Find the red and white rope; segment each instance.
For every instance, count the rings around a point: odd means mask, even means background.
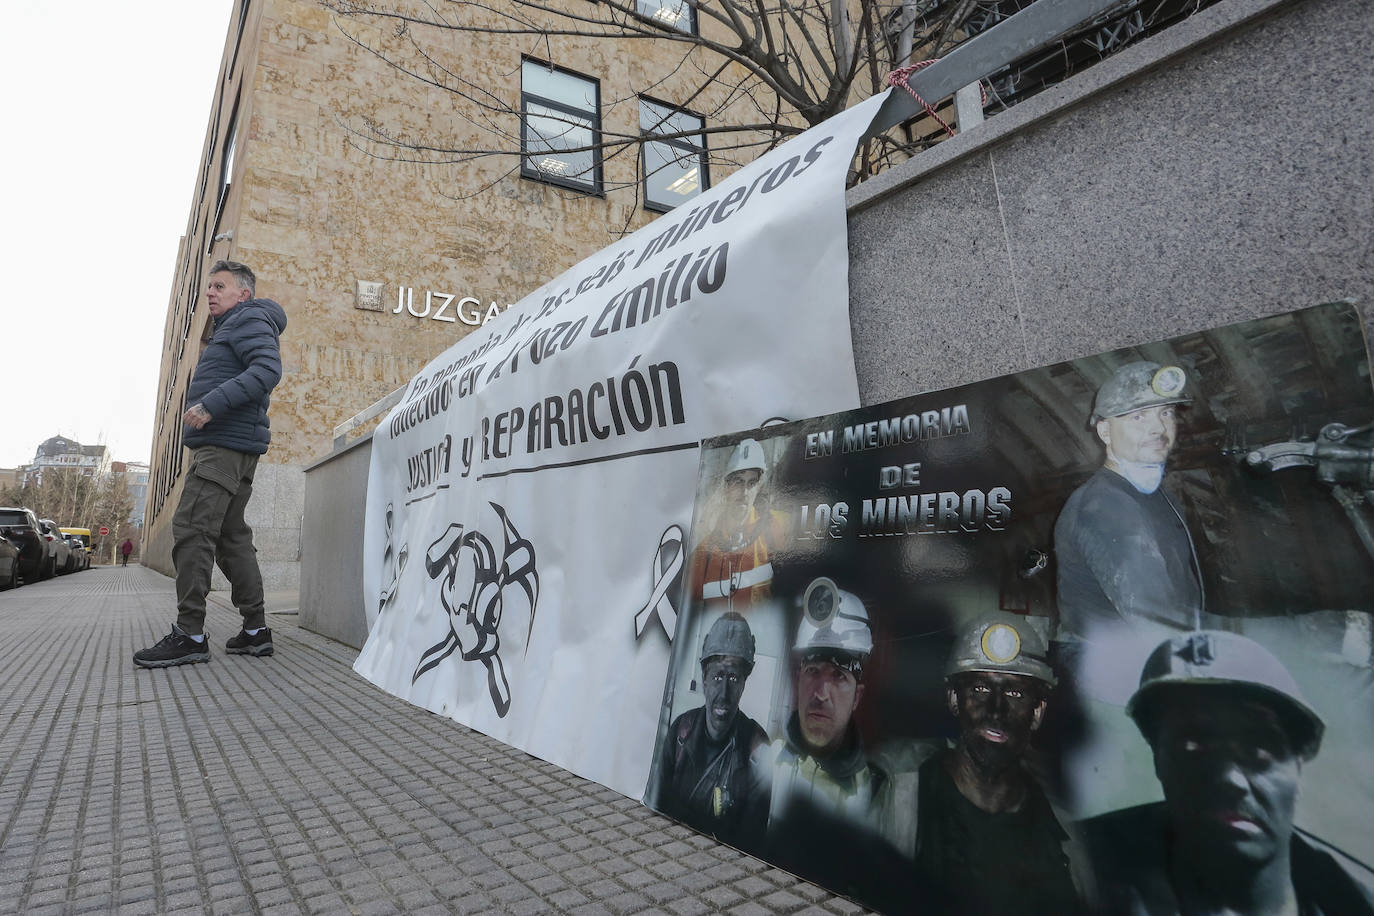
[[[933,119],[951,136],[955,135],[955,129],[941,118],[934,107],[923,99],[911,86],[909,80],[914,73],[938,61],[937,58],[920,61],[897,69],[888,74],[886,83],[890,86],[898,86],[910,94],[925,111]],[[987,95],[981,80],[978,85],[980,90],[980,101],[984,107],[987,103]]]

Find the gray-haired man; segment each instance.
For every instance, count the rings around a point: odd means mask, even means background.
[[[220,260],[211,267],[206,296],[214,331],[188,386],[183,442],[193,453],[173,522],[173,562],[176,569],[177,619],[170,634],[153,646],[134,653],[134,664],[143,667],[166,667],[210,660],[204,622],[213,566],[217,563],[231,583],[231,599],[243,617],[243,630],[226,643],[226,652],[262,656],[273,654],[270,630],[266,627],[262,578],[245,513],[259,456],[266,452],[271,438],[268,417],[269,396],[282,374],[279,337],[288,322],[283,308],[273,300],[255,298],[255,276],[245,264]]]

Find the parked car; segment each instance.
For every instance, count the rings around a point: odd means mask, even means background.
[[[69,527],[62,527],[60,530],[74,546],[79,545],[82,557],[82,569],[88,569],[93,561],[93,557],[95,552],[92,546],[92,536],[89,528]]]
[[[41,533],[48,546],[49,570],[44,578],[49,578],[54,575],[67,573],[70,567],[71,555],[70,548],[55,522],[49,519],[40,519],[39,524]]]
[[[33,512],[26,508],[0,507],[0,534],[20,550],[21,555],[19,564],[20,574],[25,582],[33,582],[46,577],[44,573],[48,565],[48,548],[39,527],[39,523]]]
[[[20,585],[19,559],[21,551],[5,537],[0,536],[0,591]]]
[[[69,549],[68,573],[78,572],[86,569],[88,565],[86,552],[84,546],[78,538],[64,534],[63,538]]]

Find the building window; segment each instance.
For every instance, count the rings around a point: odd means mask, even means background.
[[[582,191],[599,194],[603,191],[600,144],[599,85],[597,81],[526,59],[522,66],[521,116],[522,124],[522,149],[521,172],[523,176]]]
[[[238,26],[233,56],[229,67],[225,74],[226,79],[231,77],[237,60],[237,56],[241,47],[247,15],[251,0],[242,0],[240,8]]]
[[[641,130],[645,136],[671,135],[659,140],[648,140],[643,143],[644,196],[646,209],[665,212],[694,197],[710,186],[705,140],[701,132],[704,128],[704,118],[642,97],[639,101]]]
[[[238,112],[236,104],[232,115],[228,132],[226,136],[220,176],[220,198],[222,207],[223,199],[227,196],[232,180],[236,151],[236,137],[238,126]]]
[[[231,187],[236,150],[236,136],[239,124],[238,103],[236,99],[231,116],[221,159],[220,186],[214,219],[207,234],[212,237],[207,240],[206,254],[209,255],[214,243],[213,236],[219,232],[220,224]]]
[[[640,14],[662,24],[690,34],[696,34],[695,12],[686,0],[637,0],[637,9]]]

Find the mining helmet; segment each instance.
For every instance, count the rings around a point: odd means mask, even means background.
[[[972,672],[1007,673],[1036,678],[1052,688],[1056,683],[1056,678],[1048,662],[1046,642],[1026,618],[1005,612],[997,611],[982,614],[963,626],[958,633],[945,670],[946,678]]]
[[[822,656],[846,668],[859,677],[864,663],[873,650],[873,637],[865,606],[856,595],[839,589],[833,580],[821,576],[807,586],[802,599],[803,617],[798,627],[793,653],[803,659],[814,656]]]
[[[1144,408],[1175,404],[1189,404],[1193,399],[1185,393],[1187,374],[1179,366],[1165,366],[1149,361],[1138,361],[1121,366],[1099,388],[1095,398],[1092,417],[1092,423],[1108,418],[1120,416]]]
[[[1280,713],[1298,755],[1307,760],[1317,754],[1325,727],[1322,719],[1307,702],[1293,677],[1277,658],[1257,642],[1241,635],[1222,631],[1195,631],[1166,640],[1151,653],[1142,670],[1139,687],[1125,708],[1148,740],[1152,740],[1151,713],[1159,698],[1174,689],[1212,689],[1229,688],[1263,697]]]
[[[726,612],[712,624],[703,641],[700,658],[703,663],[709,658],[716,656],[733,656],[741,658],[752,668],[755,660],[755,638],[748,624],[742,616],[735,612]]]
[[[745,438],[736,445],[727,464],[724,475],[726,477],[738,471],[750,469],[757,469],[762,474],[766,472],[766,465],[763,447],[758,441],[752,438]]]

